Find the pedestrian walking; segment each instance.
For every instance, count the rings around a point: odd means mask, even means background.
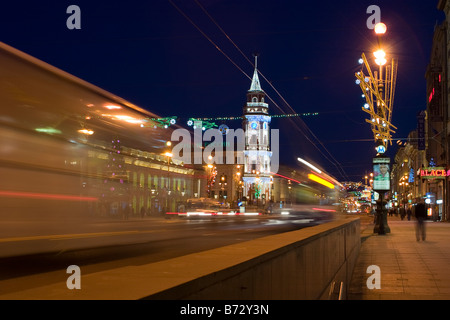
[[[393,208],[390,208],[388,211],[388,215],[391,216],[393,216]]]
[[[406,212],[404,207],[403,206],[399,209],[400,213],[401,220],[405,220],[404,219],[406,215]]]
[[[419,242],[421,237],[424,242],[426,238],[425,222],[427,215],[425,203],[423,199],[419,199],[418,204],[417,202],[415,210],[416,224],[416,238]]]
[[[406,213],[407,215],[407,220],[410,221],[411,219],[412,212],[410,207],[409,206]]]

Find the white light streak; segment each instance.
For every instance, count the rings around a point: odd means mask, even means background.
[[[315,171],[319,173],[323,173],[322,172],[321,170],[317,168],[313,165],[308,162],[307,161],[300,158],[298,158],[298,162],[299,161],[303,163]]]

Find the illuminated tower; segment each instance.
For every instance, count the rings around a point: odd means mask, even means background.
[[[270,140],[269,129],[271,118],[268,114],[268,105],[265,101],[265,94],[260,85],[257,68],[257,56],[255,56],[255,68],[252,80],[251,86],[247,93],[247,101],[243,109],[243,129],[245,133],[244,167],[243,178],[244,186],[243,195],[247,198],[248,204],[262,204],[271,199],[271,175],[270,160],[272,153],[270,150]]]

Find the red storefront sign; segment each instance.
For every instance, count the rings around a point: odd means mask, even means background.
[[[431,179],[434,178],[441,179],[445,179],[446,176],[450,176],[450,170],[448,170],[442,167],[432,167],[428,168],[424,168],[420,170],[420,174],[421,178],[427,179],[427,178]]]

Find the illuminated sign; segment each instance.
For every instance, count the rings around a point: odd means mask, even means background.
[[[384,145],[380,145],[376,147],[376,151],[379,153],[385,153],[386,149]]]
[[[373,172],[374,174],[373,189],[379,191],[385,191],[390,190],[390,158],[384,157],[377,157],[373,159]]]
[[[373,162],[374,164],[377,163],[385,163],[389,164],[390,162],[390,158],[384,157],[375,157],[377,158],[373,158]]]
[[[450,170],[446,170],[445,168],[441,167],[431,167],[427,168],[424,168],[420,170],[420,175],[422,179],[445,179],[446,176],[450,176]]]

